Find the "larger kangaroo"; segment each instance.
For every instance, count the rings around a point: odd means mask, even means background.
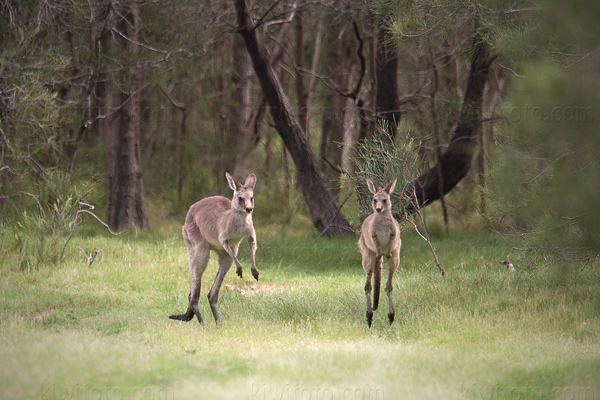
[[[362,255],[362,265],[366,275],[365,291],[367,302],[367,310],[366,314],[368,326],[371,327],[373,316],[373,311],[378,309],[382,267],[382,257],[386,257],[388,272],[388,278],[385,289],[388,296],[389,306],[388,318],[391,325],[394,321],[395,313],[392,301],[392,278],[399,264],[399,256],[401,244],[399,224],[392,215],[390,195],[393,191],[396,183],[396,178],[382,189],[373,183],[371,179],[367,178],[367,185],[373,196],[372,208],[374,212],[365,219],[361,227],[361,234],[357,245]],[[374,274],[374,304],[371,306],[371,279]]]
[[[217,306],[219,291],[223,281],[233,262],[235,262],[237,275],[242,278],[242,266],[237,257],[238,248],[243,238],[247,236],[251,252],[252,262],[251,271],[254,278],[258,280],[259,273],[255,264],[256,237],[252,219],[254,204],[253,190],[256,182],[255,174],[250,174],[243,185],[226,172],[226,177],[230,187],[234,192],[232,201],[219,195],[205,198],[192,205],[188,211],[182,231],[188,251],[191,289],[188,297],[189,303],[186,313],[170,316],[169,318],[188,322],[195,316],[202,325],[203,320],[199,311],[198,305],[202,276],[207,266],[211,250],[218,254],[218,272],[208,295],[208,299],[216,324],[220,322]]]

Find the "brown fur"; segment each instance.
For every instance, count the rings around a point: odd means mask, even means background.
[[[393,323],[395,313],[392,302],[392,278],[399,264],[399,256],[401,244],[399,224],[392,216],[390,195],[393,191],[396,183],[396,178],[382,190],[367,177],[367,185],[373,196],[373,213],[364,220],[361,229],[361,235],[358,242],[358,246],[362,256],[362,265],[366,275],[365,293],[367,298],[367,321],[370,328],[372,323],[373,311],[378,308],[383,256],[385,255],[388,269],[388,278],[385,289],[388,296],[389,306],[388,318],[390,324]],[[373,307],[371,303],[371,281],[373,274],[375,279]]]
[[[259,275],[255,262],[256,236],[252,219],[252,213],[254,205],[253,192],[256,180],[255,174],[250,174],[243,185],[226,172],[226,177],[234,193],[232,200],[219,196],[204,198],[191,206],[186,217],[182,232],[188,250],[190,277],[190,288],[188,309],[185,314],[171,315],[171,319],[186,321],[191,320],[195,315],[200,323],[204,322],[198,309],[198,303],[202,276],[207,266],[211,249],[218,255],[219,270],[207,297],[215,320],[218,325],[220,320],[217,308],[218,294],[224,278],[234,261],[237,275],[242,278],[242,266],[237,257],[238,248],[243,238],[247,237],[251,251],[252,259],[251,273],[257,281]]]

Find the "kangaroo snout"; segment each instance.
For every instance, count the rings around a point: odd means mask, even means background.
[[[251,207],[246,207],[245,209],[246,213],[251,214],[253,210],[253,208]]]

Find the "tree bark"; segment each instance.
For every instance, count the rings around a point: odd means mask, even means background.
[[[435,166],[431,168],[416,179],[405,186],[403,193],[412,199],[412,203],[407,207],[406,212],[411,213],[415,211],[415,207],[423,207],[438,199],[454,188],[467,174],[471,166],[481,130],[482,103],[485,85],[493,58],[490,54],[488,44],[479,36],[474,39],[472,61],[465,94],[459,119],[452,138],[447,149],[440,157]],[[440,181],[438,170],[442,172]]]
[[[276,128],[291,156],[296,167],[298,179],[305,200],[311,214],[313,225],[319,230],[324,231],[331,236],[337,236],[352,233],[353,229],[341,213],[326,185],[313,152],[285,94],[282,86],[272,68],[265,47],[259,39],[245,0],[233,0],[237,15],[239,32],[244,40],[263,93],[268,104]]]
[[[320,159],[331,165],[328,168],[325,163],[321,164],[326,168],[325,175],[329,177],[330,182],[339,182],[339,178],[342,161],[342,143],[344,139],[344,119],[346,102],[347,98],[338,92],[331,90],[326,94],[324,105],[322,111],[322,127],[320,149]],[[330,55],[328,64],[330,79],[334,86],[338,88],[347,88],[350,74],[350,72],[345,68],[346,60],[344,49],[346,45],[346,35],[339,35],[339,29],[333,28],[329,34],[328,38],[330,45]],[[334,189],[335,193],[339,192],[339,183],[338,186]]]
[[[251,116],[251,72],[249,59],[243,43],[239,37],[234,37],[233,44],[233,55],[232,80],[234,87],[231,101],[229,107],[230,120],[229,125],[229,136],[228,141],[231,145],[231,152],[229,152],[227,159],[224,163],[226,172],[234,173],[244,154],[246,147],[251,146],[249,135],[248,122]]]
[[[140,99],[141,79],[140,72],[133,66],[133,70],[128,73],[124,80],[113,87],[112,106],[117,109],[110,117],[108,176],[108,222],[112,227],[133,226],[139,229],[148,228],[148,219],[145,200],[144,186],[142,176],[141,153],[141,119]],[[117,29],[121,29],[127,36],[138,42],[139,10],[138,5],[131,5],[125,14],[125,19],[121,20]],[[129,41],[120,39],[123,50],[131,54],[136,52],[137,46]]]
[[[302,12],[299,10],[294,20],[295,26],[295,50],[296,72],[295,76],[296,80],[296,93],[298,104],[298,117],[301,128],[310,142],[310,138],[308,120],[308,93],[305,87],[304,76],[305,63],[304,42],[304,30],[303,25]]]
[[[382,27],[378,27],[378,40],[376,54],[376,107],[378,119],[388,134],[392,143],[395,141],[397,128],[401,115],[399,108],[398,95],[398,78],[397,74],[398,64],[398,60],[397,51],[394,46],[387,41],[385,35],[385,29]]]

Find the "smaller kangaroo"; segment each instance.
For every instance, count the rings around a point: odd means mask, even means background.
[[[358,246],[362,256],[362,265],[366,275],[365,293],[367,300],[367,309],[366,314],[368,326],[371,327],[373,318],[373,311],[378,309],[382,267],[382,258],[386,257],[388,272],[388,278],[385,289],[388,296],[389,304],[388,318],[390,325],[394,322],[395,313],[392,301],[392,278],[399,264],[399,256],[401,244],[399,224],[392,216],[390,195],[393,191],[397,180],[395,179],[382,189],[373,183],[368,177],[366,181],[369,190],[373,195],[372,207],[374,212],[363,221]],[[371,279],[374,274],[374,292],[373,307],[371,303]]]
[[[253,192],[257,178],[251,172],[243,185],[226,172],[226,178],[231,188],[234,192],[232,201],[219,195],[205,198],[192,205],[187,214],[182,230],[183,236],[188,249],[190,278],[190,292],[188,297],[189,303],[186,313],[171,316],[168,318],[188,322],[196,316],[200,324],[204,323],[198,307],[202,276],[208,264],[211,249],[218,255],[218,272],[207,297],[217,326],[220,321],[217,305],[219,291],[223,281],[233,262],[235,262],[237,275],[242,278],[242,265],[237,258],[238,248],[243,238],[247,236],[251,252],[252,265],[251,270],[253,277],[258,280],[259,273],[256,267],[255,257],[256,245],[256,237],[252,219],[254,204]]]

